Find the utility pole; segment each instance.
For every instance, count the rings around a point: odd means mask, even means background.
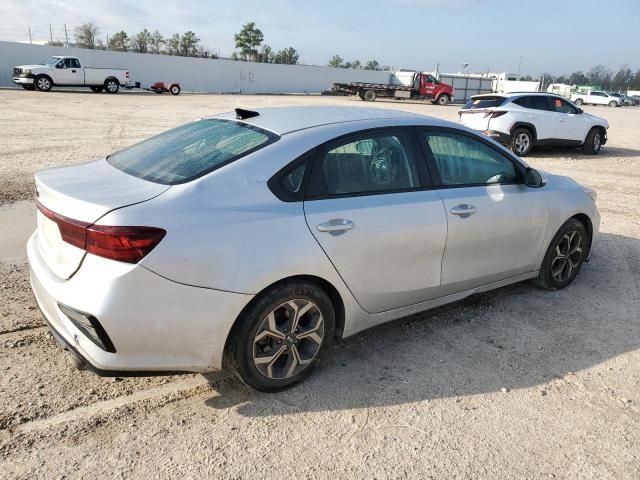
[[[109,37],[107,32],[106,37],[106,51],[109,51]]]
[[[50,34],[50,45],[54,44],[53,43],[53,39],[52,30],[51,24],[49,24]]]
[[[69,47],[69,43],[67,29],[66,24],[64,24],[65,37],[66,41],[66,45],[67,49]]]
[[[30,26],[28,26],[28,31],[30,44],[32,44],[32,38],[31,33]]]
[[[521,69],[522,62],[523,58],[522,54],[519,58],[518,74],[520,77]]]

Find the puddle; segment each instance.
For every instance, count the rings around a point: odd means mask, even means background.
[[[0,206],[0,262],[22,262],[26,261],[26,244],[29,237],[36,228],[36,214],[34,205],[32,201],[21,201],[13,204]]]

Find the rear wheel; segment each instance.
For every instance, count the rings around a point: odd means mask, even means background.
[[[99,93],[103,91],[104,87],[98,86],[94,86],[90,87],[91,91],[95,93]]]
[[[365,99],[364,92],[362,91],[360,91],[356,94],[358,95],[360,99],[364,101]]]
[[[594,155],[598,153],[602,146],[602,132],[600,128],[595,127],[590,130],[586,138],[585,143],[583,148],[586,153]]]
[[[576,219],[572,218],[563,224],[552,240],[544,258],[538,277],[534,283],[544,289],[553,290],[564,288],[574,280],[586,258],[589,241],[588,233],[584,225]]]
[[[332,304],[326,293],[314,283],[300,280],[285,282],[274,287],[265,293],[244,313],[230,334],[230,342],[225,360],[245,384],[257,390],[265,392],[273,392],[285,389],[305,378],[312,370],[334,335],[335,316]]]
[[[583,105],[583,103],[584,103],[582,99],[578,98],[574,103],[579,106]]]
[[[50,78],[44,75],[43,75],[36,77],[35,82],[34,82],[38,90],[45,92],[47,92],[51,90],[53,84]]]
[[[114,78],[110,78],[106,80],[104,84],[104,88],[107,93],[114,94],[118,92],[119,88],[119,82]]]
[[[517,128],[514,132],[512,136],[511,145],[511,150],[519,156],[523,157],[529,154],[533,146],[533,137],[531,133],[528,129],[522,128]]]
[[[179,95],[181,90],[179,85],[171,85],[169,89],[170,93],[173,95]]]
[[[441,94],[437,99],[437,104],[441,106],[444,106],[448,104],[450,100],[449,96],[445,94]]]
[[[375,91],[373,90],[367,90],[364,94],[364,100],[370,102],[374,102],[377,97],[377,95]]]

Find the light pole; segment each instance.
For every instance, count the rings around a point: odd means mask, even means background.
[[[519,75],[520,77],[521,71],[521,67],[523,58],[522,54],[519,58],[518,77]]]

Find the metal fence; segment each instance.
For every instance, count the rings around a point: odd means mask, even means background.
[[[323,66],[299,65],[286,65],[186,57],[83,49],[34,45],[0,41],[0,87],[14,87],[12,79],[12,67],[16,65],[36,64],[53,55],[68,55],[78,57],[83,65],[94,67],[117,68],[129,69],[131,82],[141,82],[142,86],[147,86],[156,81],[170,82],[179,81],[184,91],[227,93],[318,93],[330,89],[333,83],[354,81],[378,83],[389,83],[392,75],[388,72],[335,68]]]

